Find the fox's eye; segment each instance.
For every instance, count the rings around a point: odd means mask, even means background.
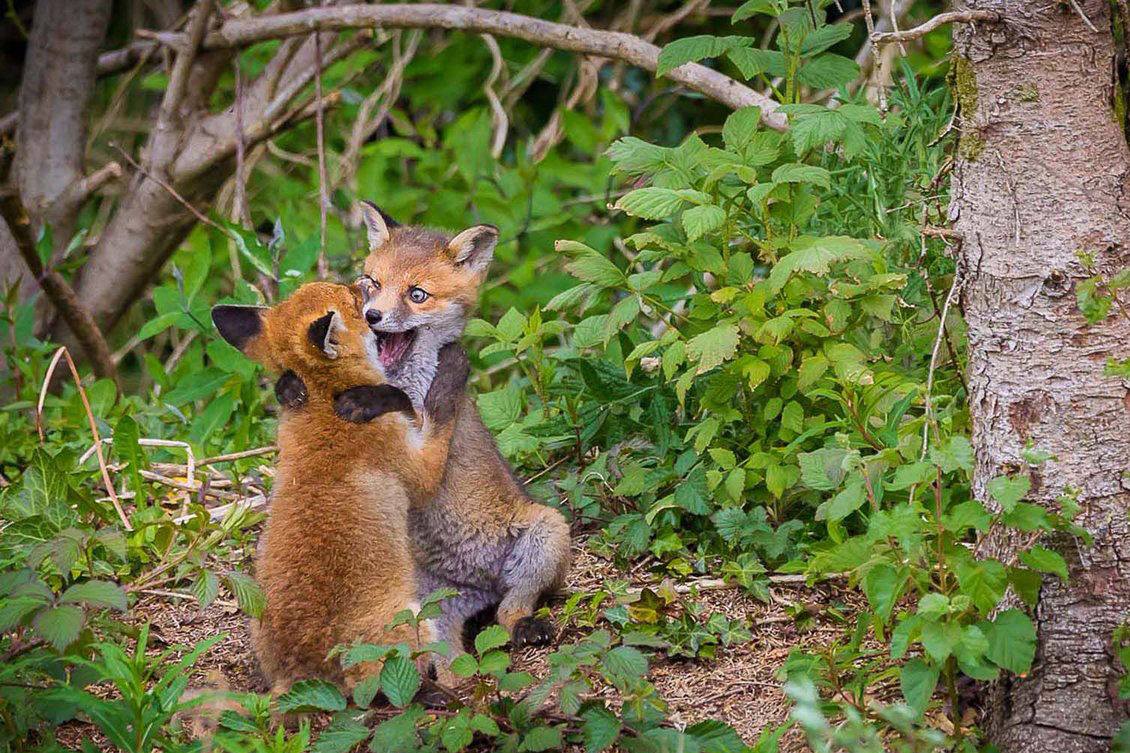
[[[409,299],[414,303],[422,303],[430,297],[429,293],[421,288],[417,287],[412,287],[408,292]]]

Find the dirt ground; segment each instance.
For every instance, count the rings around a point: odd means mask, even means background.
[[[767,605],[734,588],[704,590],[697,598],[707,606],[705,614],[719,612],[731,619],[745,618],[754,638],[745,644],[719,648],[715,660],[686,660],[658,654],[651,658],[650,678],[669,705],[673,720],[690,724],[710,717],[730,723],[747,743],[753,744],[765,728],[772,728],[787,720],[788,704],[776,675],[793,647],[827,645],[850,629],[818,607],[802,627],[787,611],[790,604],[820,605],[850,600],[851,596],[825,585],[815,589],[793,584],[773,588],[773,602]],[[230,691],[264,691],[251,650],[246,619],[233,602],[222,598],[203,610],[190,598],[176,598],[172,593],[143,594],[131,614],[132,621],[149,621],[154,650],[173,645],[189,645],[224,632],[229,635],[199,661],[193,682],[213,687],[225,684]],[[593,591],[607,578],[631,579],[634,586],[653,585],[646,577],[618,571],[611,562],[597,557],[578,543],[566,592]],[[528,648],[513,655],[514,668],[539,674],[545,670],[545,657],[554,647]],[[85,737],[101,743],[93,727],[73,722],[58,730],[61,744],[76,750]],[[807,751],[799,731],[793,729],[782,740],[781,751]],[[583,634],[573,627],[560,632],[555,642],[570,642]],[[554,613],[560,609],[561,597],[549,604]]]

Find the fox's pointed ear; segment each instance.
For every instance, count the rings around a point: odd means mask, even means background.
[[[234,305],[216,305],[211,312],[212,319],[221,336],[230,344],[251,357],[256,357],[249,352],[262,334],[263,330],[262,314],[268,309],[256,306]]]
[[[368,248],[370,252],[378,251],[388,243],[391,235],[390,230],[400,225],[371,201],[360,201],[360,207],[367,233]]]
[[[345,324],[340,314],[336,311],[330,310],[324,315],[315,320],[309,325],[307,333],[308,338],[313,345],[318,348],[329,358],[334,359],[338,358],[337,339],[337,333],[345,330]]]
[[[448,244],[448,250],[455,264],[462,267],[475,274],[484,274],[492,259],[494,250],[498,243],[499,237],[499,231],[497,227],[490,225],[483,224],[473,226],[457,234]]]

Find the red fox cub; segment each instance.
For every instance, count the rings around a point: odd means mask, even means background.
[[[485,609],[497,606],[498,621],[510,631],[513,646],[548,643],[554,634],[550,623],[532,617],[540,597],[562,585],[570,564],[570,528],[561,513],[530,498],[499,453],[488,429],[484,426],[472,397],[465,392],[442,405],[425,403],[436,382],[445,379],[446,366],[439,362],[442,349],[461,335],[475,302],[498,240],[498,230],[489,225],[476,225],[454,236],[418,227],[400,226],[367,201],[362,207],[367,229],[369,253],[359,285],[362,291],[364,317],[378,338],[378,358],[388,383],[404,389],[418,411],[422,406],[445,420],[454,417],[454,430],[445,473],[437,493],[426,502],[409,510],[409,530],[421,596],[446,585],[458,589],[459,596],[445,601],[437,625],[438,637],[459,651],[465,620]]]
[[[359,292],[347,286],[315,282],[301,287],[287,300],[270,308],[223,305],[213,308],[212,318],[222,336],[246,355],[276,372],[286,370],[304,386],[306,410],[283,412],[278,427],[279,456],[270,514],[256,560],[256,575],[267,597],[261,620],[252,623],[252,640],[263,672],[275,693],[284,692],[295,680],[322,677],[350,688],[379,667],[363,663],[344,673],[336,661],[326,661],[333,646],[357,641],[380,644],[429,642],[437,635],[433,624],[425,624],[419,636],[407,626],[384,630],[397,611],[418,607],[418,592],[407,529],[407,510],[412,503],[434,495],[444,471],[452,427],[435,421],[422,436],[411,420],[412,406],[402,391],[387,384],[375,365],[378,341],[361,316]],[[437,399],[450,401],[465,393],[466,357],[456,348],[443,350],[444,376],[433,384]],[[335,400],[339,411],[367,423],[350,426],[334,413]]]

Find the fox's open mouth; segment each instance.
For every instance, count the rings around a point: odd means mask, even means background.
[[[374,331],[377,338],[378,356],[382,367],[389,370],[394,369],[400,364],[411,349],[416,336],[416,329],[411,329],[401,332],[388,332]]]

